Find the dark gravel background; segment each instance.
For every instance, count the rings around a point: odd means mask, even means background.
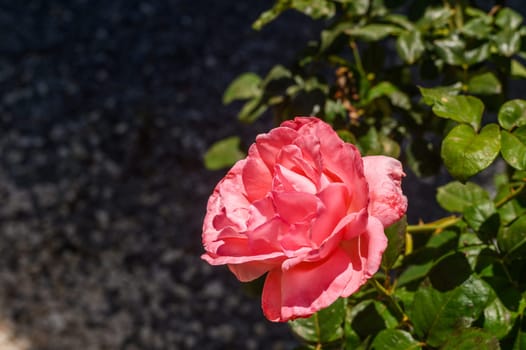
[[[226,107],[221,104],[222,91],[235,76],[247,70],[263,74],[276,63],[290,61],[316,29],[309,20],[297,14],[257,34],[249,26],[270,3],[266,1],[191,1],[103,0],[1,1],[0,11],[0,349],[51,350],[146,349],[290,349],[294,343],[286,325],[267,322],[261,314],[258,298],[248,296],[226,268],[212,268],[201,261],[201,223],[208,195],[224,172],[206,172],[202,166],[202,155],[213,141],[239,132],[248,139],[272,125],[268,117],[251,128],[238,125],[234,116],[239,106]]]
[[[142,0],[50,0],[0,1],[0,350],[196,349],[292,349],[295,343],[286,325],[269,323],[262,315],[258,298],[247,295],[226,268],[212,268],[201,261],[201,222],[209,193],[224,173],[204,171],[201,157],[212,142],[237,133],[249,140],[272,125],[269,116],[249,128],[237,124],[235,117],[239,105],[225,107],[220,103],[223,90],[234,77],[247,70],[263,74],[276,63],[289,63],[309,38],[317,38],[319,25],[294,12],[259,33],[249,27],[258,14],[271,5],[270,1]],[[431,184],[422,184],[417,189],[407,188],[419,204],[434,195]]]

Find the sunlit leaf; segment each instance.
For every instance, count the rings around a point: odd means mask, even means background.
[[[345,30],[346,33],[353,37],[355,37],[365,41],[377,41],[382,39],[390,35],[394,35],[399,33],[403,30],[397,26],[385,24],[369,24],[362,27],[356,27]]]
[[[487,18],[481,17],[477,17],[468,21],[461,29],[462,33],[468,36],[473,37],[479,39],[483,39],[488,37],[492,30],[491,23],[491,19],[488,24]]]
[[[262,114],[266,111],[267,107],[262,100],[260,96],[259,98],[255,98],[250,100],[246,102],[238,114],[238,119],[243,122],[247,123],[251,123],[258,119]]]
[[[494,161],[500,150],[500,128],[495,124],[488,124],[477,134],[473,128],[465,124],[461,124],[452,129],[443,142],[441,151],[441,155],[448,170],[454,177],[461,180],[465,180],[486,168]]]
[[[500,125],[504,128],[508,130],[525,125],[526,125],[526,100],[514,99],[507,102],[503,104],[499,110],[498,115],[498,120]]]
[[[435,103],[432,108],[433,111],[437,116],[457,121],[458,122],[470,124],[473,128],[477,129],[479,127],[484,109],[484,105],[479,99],[472,96],[459,95],[457,96],[448,96],[446,95],[435,101]]]
[[[443,208],[451,212],[458,212],[463,213],[466,209],[483,200],[489,200],[489,195],[486,190],[474,183],[468,182],[464,184],[457,181],[454,181],[438,188],[437,193],[437,201]]]
[[[261,78],[257,74],[253,73],[244,73],[238,77],[229,85],[224,93],[223,98],[223,103],[227,104],[235,100],[242,99],[240,100],[253,98],[259,96],[261,93]]]
[[[241,159],[246,155],[239,149],[240,141],[240,137],[233,136],[219,141],[215,143],[209,148],[204,157],[204,163],[206,168],[210,170],[216,170],[232,166],[237,160]]]
[[[517,60],[513,59],[511,61],[511,65],[510,72],[511,70],[511,75],[516,78],[526,78],[526,67],[521,63]]]
[[[487,73],[478,74],[471,77],[468,82],[467,87],[468,92],[474,94],[478,94],[482,95],[487,94],[500,94],[502,91],[502,86],[500,82],[494,74],[490,72],[485,72]]]
[[[523,17],[517,12],[509,8],[506,7],[499,10],[496,17],[495,22],[499,27],[504,28],[508,28],[511,30],[515,30],[521,25],[523,21]]]
[[[498,33],[493,37],[493,41],[496,46],[501,54],[507,57],[511,57],[512,55],[516,53],[520,50],[521,40],[521,36],[519,32],[508,28],[503,30]]]
[[[424,52],[425,48],[420,31],[412,30],[402,33],[398,38],[396,44],[397,51],[399,55],[406,63],[411,64],[417,61]]]
[[[456,84],[448,86],[442,86],[433,88],[429,88],[419,87],[420,92],[422,95],[424,103],[431,106],[438,102],[443,98],[446,98],[450,96],[458,95],[461,88],[461,84]]]
[[[370,88],[366,99],[367,103],[379,97],[384,96],[388,97],[392,104],[397,107],[404,109],[410,109],[411,103],[409,97],[393,84],[389,82],[381,82],[376,85]]]
[[[511,133],[505,130],[501,130],[501,153],[506,162],[510,165],[516,169],[521,170],[526,170],[526,126],[522,126]]]
[[[345,299],[340,298],[328,307],[319,311],[309,318],[299,319],[288,322],[292,330],[298,337],[309,343],[320,344],[334,341],[343,337],[343,324],[346,313],[346,303]]]
[[[511,311],[502,303],[497,296],[484,310],[484,321],[483,328],[491,334],[497,338],[500,339],[506,336],[513,326],[515,318]]]

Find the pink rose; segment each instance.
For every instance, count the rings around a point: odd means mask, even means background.
[[[329,125],[315,117],[298,117],[256,138],[255,144],[251,145],[247,158],[237,162],[216,187],[208,202],[207,212],[203,226],[203,244],[206,251],[202,258],[213,265],[227,264],[240,281],[250,281],[267,273],[262,296],[262,306],[265,316],[272,321],[286,321],[300,317],[308,317],[317,311],[330,305],[339,298],[351,295],[378,270],[387,242],[383,229],[401,218],[406,211],[407,201],[401,190],[401,179],[404,175],[401,165],[396,159],[383,156],[362,157],[355,146],[342,141]]]

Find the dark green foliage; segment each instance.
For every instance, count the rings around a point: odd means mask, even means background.
[[[399,158],[419,176],[434,175],[444,166],[456,180],[438,188],[436,200],[451,215],[433,222],[408,224],[405,218],[385,230],[389,243],[383,257],[380,272],[356,293],[307,319],[290,322],[292,330],[308,349],[526,349],[526,171],[526,101],[519,99],[509,100],[508,79],[525,79],[526,31],[522,16],[515,10],[496,4],[488,12],[477,7],[475,2],[464,0],[429,1],[405,0],[392,1],[372,0],[278,0],[272,8],[261,15],[254,24],[256,30],[271,24],[285,11],[298,11],[326,24],[317,41],[309,43],[308,50],[289,66],[276,65],[265,77],[245,72],[227,88],[223,98],[224,103],[245,100],[238,118],[249,124],[270,110],[278,123],[299,114],[316,116],[331,124],[344,141],[356,144],[363,155],[382,154]],[[214,168],[232,163],[240,157],[237,139],[228,139],[212,148],[207,155],[207,165]],[[495,177],[495,191],[489,191],[467,180],[493,165],[497,159],[506,169]]]

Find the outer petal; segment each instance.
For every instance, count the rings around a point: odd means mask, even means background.
[[[390,225],[398,220],[403,216],[407,209],[407,198],[403,195],[401,187],[401,179],[405,175],[399,161],[393,158],[384,156],[368,156],[363,158],[365,176],[369,185],[369,214],[379,219],[385,227]]]
[[[221,230],[228,226],[235,228],[238,232],[245,229],[248,216],[248,209],[250,205],[246,197],[245,190],[241,180],[241,175],[247,160],[239,160],[233,167],[217,185],[214,190],[208,201],[206,213],[203,224],[203,232],[202,236],[203,244],[216,240]]]
[[[330,305],[339,298],[352,276],[353,271],[350,258],[342,249],[336,249],[333,254],[323,261],[316,263],[303,263],[295,266],[289,270],[283,271],[276,269],[270,271],[264,286],[262,298],[262,305],[264,313],[269,320],[283,322],[300,317],[308,317],[317,311]]]
[[[378,271],[381,263],[382,255],[387,245],[387,239],[384,233],[383,226],[379,220],[374,217],[369,217],[367,228],[366,232],[352,240],[342,243],[342,249],[344,249],[351,260],[352,267],[354,271],[351,278],[342,293],[342,297],[346,297],[357,291],[359,287],[363,284]]]

